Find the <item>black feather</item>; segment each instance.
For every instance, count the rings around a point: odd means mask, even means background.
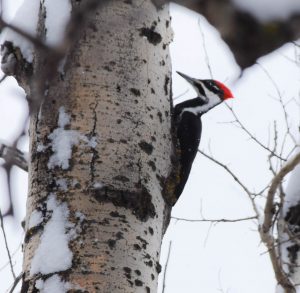
[[[180,145],[181,152],[180,157],[180,181],[176,188],[176,197],[179,198],[184,188],[189,176],[192,166],[194,160],[197,153],[200,141],[202,127],[201,118],[197,116],[190,112],[184,112],[182,115],[181,122],[178,129],[178,138]]]
[[[188,111],[182,111],[188,107],[193,107],[197,106],[201,104],[201,100],[198,98],[196,98],[179,104],[175,106],[174,112],[175,116],[177,128],[177,138],[179,143],[180,151],[180,181],[177,186],[175,191],[177,199],[181,195],[189,176],[192,166],[194,160],[197,153],[200,141],[202,128],[201,116]]]

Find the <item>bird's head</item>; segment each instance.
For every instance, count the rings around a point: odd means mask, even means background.
[[[190,83],[193,87],[197,93],[197,98],[199,98],[199,102],[200,104],[197,110],[202,114],[224,101],[228,99],[233,98],[233,95],[229,89],[222,83],[218,81],[210,79],[198,79],[187,76],[187,75],[177,71],[177,73]]]

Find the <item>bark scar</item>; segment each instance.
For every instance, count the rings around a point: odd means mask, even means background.
[[[94,182],[95,170],[95,163],[96,159],[98,156],[98,150],[97,152],[96,148],[91,148],[92,154],[91,163],[90,161],[90,166],[91,182]],[[96,128],[98,120],[97,117],[97,113],[98,101],[96,101],[94,106],[92,110],[93,110],[93,127],[91,131],[91,137],[95,137],[96,133]]]

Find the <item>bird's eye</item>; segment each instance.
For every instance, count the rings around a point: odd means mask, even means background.
[[[206,87],[211,91],[214,93],[219,94],[224,92],[215,84],[216,83],[210,80],[206,80],[205,83]]]

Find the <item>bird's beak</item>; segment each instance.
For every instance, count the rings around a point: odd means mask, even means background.
[[[178,71],[176,71],[179,75],[185,79],[190,83],[193,85],[194,85],[194,83],[196,80],[195,79],[190,77],[185,74]]]
[[[200,94],[199,91],[198,86],[199,88],[199,81],[201,80],[198,80],[180,72],[176,71],[178,74],[191,84],[197,93],[198,94],[198,98],[202,101],[203,104],[207,104],[208,102],[207,96],[206,98],[205,96]]]

